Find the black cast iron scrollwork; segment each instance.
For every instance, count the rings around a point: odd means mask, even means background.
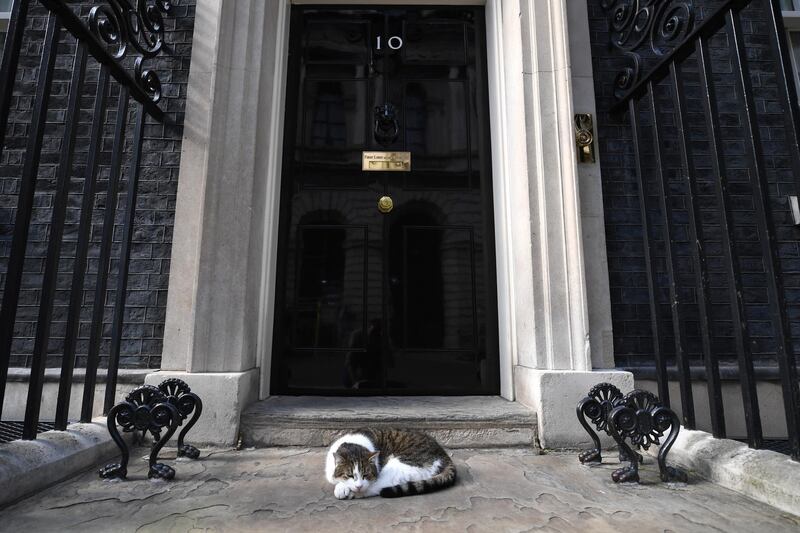
[[[377,142],[386,147],[396,141],[399,135],[399,125],[396,116],[396,110],[393,104],[388,103],[375,107],[374,137]]]
[[[150,432],[153,436],[154,442],[149,459],[148,477],[169,480],[175,476],[175,470],[167,465],[157,462],[159,452],[176,430],[181,421],[181,416],[177,408],[171,403],[159,388],[149,385],[143,385],[130,392],[123,401],[114,406],[108,413],[107,424],[110,435],[122,452],[122,462],[107,465],[99,471],[100,477],[126,479],[130,455],[127,445],[117,429],[118,424],[124,432],[140,431],[144,433]],[[168,428],[162,437],[162,428]]]
[[[128,55],[129,49],[133,48],[138,56],[134,63],[135,80],[154,102],[159,102],[162,93],[160,79],[155,71],[144,68],[144,61],[158,56],[164,49],[164,33],[165,29],[163,16],[171,11],[173,3],[169,0],[108,0],[108,4],[99,5],[92,8],[89,15],[89,28],[100,41],[106,45],[114,59],[121,60]]]
[[[191,415],[193,416],[179,434],[177,445],[177,456],[191,459],[195,459],[199,458],[200,452],[197,448],[189,444],[184,444],[184,438],[197,421],[202,413],[202,402],[198,396],[192,392],[189,386],[183,381],[177,378],[170,378],[159,384],[158,389],[165,395],[167,399],[177,410],[180,417],[180,424]]]
[[[614,471],[611,478],[616,482],[639,482],[638,468],[643,459],[634,449],[648,449],[652,444],[659,445],[658,462],[662,481],[687,481],[687,474],[679,469],[666,465],[667,456],[680,431],[680,420],[674,412],[661,404],[658,398],[648,391],[635,390],[623,396],[619,389],[608,383],[601,383],[591,388],[587,396],[579,402],[576,409],[579,422],[590,436],[593,442],[593,448],[581,453],[578,457],[581,463],[600,463],[602,460],[600,440],[586,418],[600,431],[604,431],[614,439],[619,449],[619,460],[630,464]],[[663,443],[660,442],[668,429],[669,433]]]
[[[693,28],[695,15],[694,0],[601,0],[601,6],[609,15],[610,37],[612,45],[623,53],[630,63],[618,73],[615,79],[615,95],[619,98],[632,87],[641,77],[642,63],[647,56],[664,56],[680,45]]]
[[[622,452],[630,458],[635,453],[626,442],[627,438],[634,446],[647,450],[653,444],[660,445],[658,459],[661,480],[665,482],[672,481],[687,482],[687,474],[679,469],[667,466],[666,458],[680,431],[680,420],[672,410],[663,406],[655,395],[647,391],[635,390],[626,395],[622,405],[615,407],[608,416],[609,430]],[[639,482],[638,460],[630,460],[629,466],[615,470],[612,474],[612,479],[616,482]],[[669,433],[663,444],[659,442],[669,428]]]
[[[143,435],[148,432],[152,433],[154,441],[150,457],[149,478],[173,479],[175,470],[166,465],[157,463],[159,452],[183,422],[192,416],[179,435],[177,445],[177,456],[198,459],[201,452],[194,446],[184,443],[184,438],[198,420],[202,412],[202,401],[185,382],[177,378],[170,378],[156,386],[146,385],[140,386],[129,393],[123,402],[116,405],[109,411],[107,423],[110,435],[122,452],[122,462],[108,465],[98,472],[102,478],[126,478],[129,459],[129,451],[125,442],[117,429],[119,425],[124,432],[141,431]],[[169,427],[162,438],[161,432],[164,427]]]
[[[581,463],[598,463],[602,462],[601,444],[598,436],[586,420],[587,417],[598,431],[602,431],[608,434],[608,415],[614,407],[620,405],[623,399],[623,395],[617,387],[608,383],[601,383],[591,388],[587,396],[579,402],[576,409],[579,422],[591,437],[594,447],[579,454],[578,458]]]

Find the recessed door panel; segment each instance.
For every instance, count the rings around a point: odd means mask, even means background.
[[[335,189],[365,187],[367,178],[361,171],[361,153],[368,140],[368,116],[372,98],[369,80],[326,80],[308,79],[304,83],[303,100],[310,104],[304,106],[302,135],[296,157],[302,173],[301,179],[303,187]]]
[[[366,288],[364,283],[367,260],[366,227],[360,226],[333,225],[329,226],[298,226],[297,288],[293,307],[297,310],[297,324],[293,329],[294,345],[300,348],[346,348],[357,347],[353,344],[358,332],[363,330],[366,319]]]
[[[403,132],[405,136],[405,145],[414,156],[414,171],[404,175],[406,188],[445,189],[456,188],[470,188],[470,157],[469,118],[467,112],[469,84],[463,80],[409,80],[404,83],[403,103]]]
[[[293,6],[292,13],[283,170],[272,380],[272,392],[287,394],[493,394],[499,390],[490,161],[483,16],[481,8],[338,8]],[[363,152],[375,152],[388,159],[410,153],[409,167],[362,166]]]

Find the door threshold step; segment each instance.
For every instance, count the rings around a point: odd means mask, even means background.
[[[366,427],[388,427],[420,430],[429,433],[447,448],[533,447],[536,439],[537,422],[535,413],[518,403],[509,401],[497,396],[333,397],[310,396],[274,396],[253,404],[242,413],[240,428],[242,445],[248,447],[291,446],[326,447],[344,433]]]

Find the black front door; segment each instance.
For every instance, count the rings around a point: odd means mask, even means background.
[[[497,314],[483,9],[468,7],[339,8],[296,6],[292,7],[272,380],[273,393],[320,394],[495,394],[499,389]],[[410,168],[399,171],[379,170],[395,163],[379,163],[364,171],[364,152],[410,152]]]

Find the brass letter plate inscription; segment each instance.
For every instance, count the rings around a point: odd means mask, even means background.
[[[411,152],[393,152],[371,151],[362,151],[362,171],[403,171],[407,172],[411,171]]]

